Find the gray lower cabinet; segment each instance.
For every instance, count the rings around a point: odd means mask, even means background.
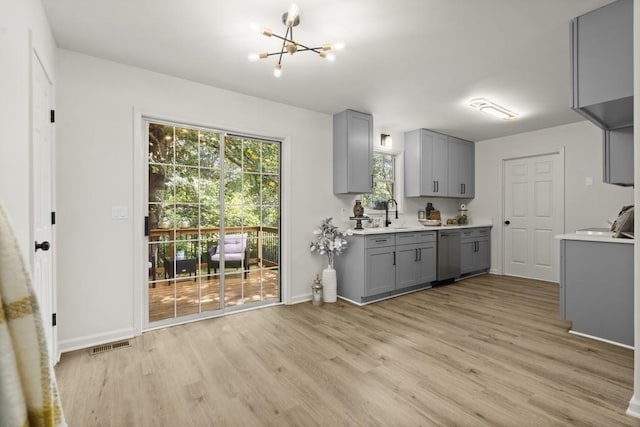
[[[366,268],[364,287],[364,294],[361,296],[371,296],[387,292],[393,291],[395,288],[396,259],[395,246],[383,247],[369,248],[365,250],[365,270]]]
[[[490,228],[471,228],[462,230],[461,243],[460,264],[460,273],[463,275],[476,272],[488,270],[490,267]]]
[[[336,259],[335,267],[337,272],[338,295],[348,300],[358,303],[364,303],[411,290],[429,287],[436,278],[436,268],[437,240],[435,231],[427,232],[410,232],[368,235],[364,236],[358,235],[347,237],[349,247],[342,256]]]
[[[359,194],[372,192],[373,180],[372,158],[373,152],[373,120],[372,115],[352,110],[346,110],[334,115],[333,120],[333,193],[338,194]]]
[[[632,346],[634,345],[634,256],[634,244],[568,240],[561,240],[560,311],[563,318],[572,322],[572,331]]]
[[[437,265],[437,238],[435,232],[421,232],[417,233],[404,233],[396,235],[396,272],[395,289],[399,290],[426,283],[432,282],[436,280]]]

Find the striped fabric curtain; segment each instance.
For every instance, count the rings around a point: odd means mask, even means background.
[[[37,300],[31,283],[30,276],[4,209],[0,205],[0,426],[6,427],[43,426],[66,426],[56,386],[54,373],[50,368],[43,326]]]

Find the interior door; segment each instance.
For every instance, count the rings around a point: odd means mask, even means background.
[[[49,353],[49,357],[52,365],[57,352],[57,343],[55,331],[52,321],[52,315],[55,311],[55,295],[53,269],[53,253],[51,249],[53,242],[52,216],[53,196],[53,173],[52,162],[53,158],[51,113],[52,107],[52,83],[49,78],[35,51],[32,58],[32,194],[34,251],[32,275],[34,288],[40,307]]]
[[[504,160],[504,225],[504,274],[556,282],[559,280],[559,245],[554,236],[563,232],[564,207],[563,200],[563,172],[559,153],[532,157]]]

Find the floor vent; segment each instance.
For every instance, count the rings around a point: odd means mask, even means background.
[[[129,340],[125,340],[127,341],[123,341],[112,343],[96,346],[89,350],[90,355],[100,354],[108,351],[122,348],[131,347],[131,344]]]

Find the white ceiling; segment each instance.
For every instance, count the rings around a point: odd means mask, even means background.
[[[301,22],[293,32],[300,43],[317,46],[327,42],[342,41],[347,45],[333,64],[305,51],[284,58],[282,78],[273,78],[274,57],[251,64],[247,59],[248,52],[274,51],[279,48],[278,40],[253,33],[248,24],[256,22],[284,35],[281,15],[289,8],[289,1],[241,0],[228,1],[210,0],[42,0],[56,41],[59,47],[226,89],[329,114],[349,108],[373,113],[375,125],[383,131],[398,132],[424,127],[476,141],[579,121],[581,117],[570,109],[569,21],[574,17],[611,2],[604,0],[298,0]],[[521,118],[513,123],[498,120],[466,107],[466,101],[476,97],[485,97],[520,114]]]

